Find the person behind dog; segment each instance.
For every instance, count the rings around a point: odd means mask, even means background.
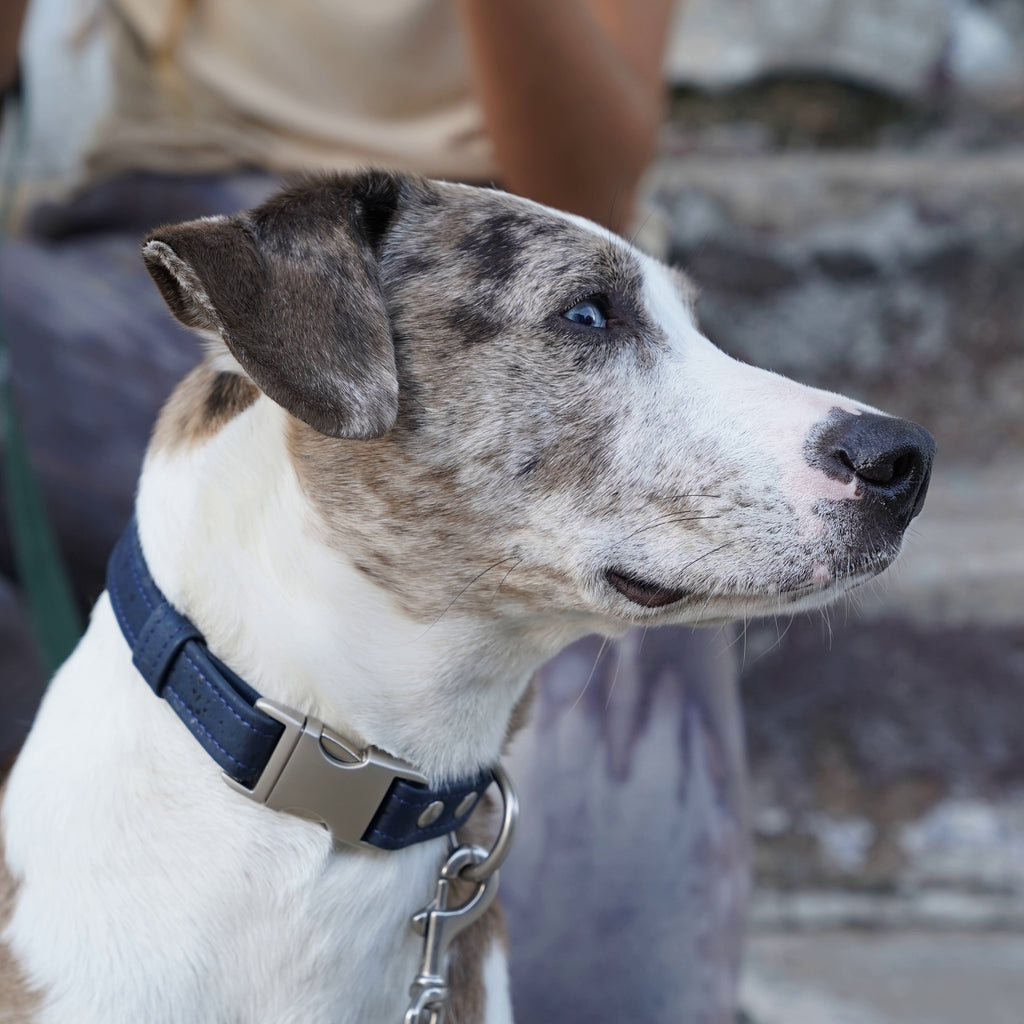
[[[63,202],[37,207],[23,236],[9,243],[0,285],[21,417],[77,593],[87,607],[101,591],[106,556],[132,510],[132,491],[148,433],[163,398],[199,357],[193,338],[174,325],[138,259],[138,239],[155,224],[251,207],[273,189],[280,174],[375,164],[473,183],[492,183],[623,231],[631,225],[642,175],[653,153],[663,105],[662,52],[672,7],[670,0],[516,0],[335,0],[108,0],[103,11],[113,70],[113,101],[83,162],[78,185]],[[746,894],[746,840],[742,817],[743,762],[734,663],[723,634],[669,629],[616,642],[582,642],[543,670],[531,722],[514,746],[511,763],[526,808],[518,847],[502,875],[512,941],[513,994],[522,1019],[684,1021],[731,1021]]]

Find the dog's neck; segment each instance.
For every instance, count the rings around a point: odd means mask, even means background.
[[[492,618],[448,613],[431,622],[415,621],[326,540],[325,529],[298,482],[285,442],[285,412],[263,397],[206,442],[186,449],[151,450],[142,476],[138,499],[140,536],[153,576],[168,598],[201,628],[212,650],[262,694],[316,716],[355,741],[379,747],[406,760],[436,781],[465,776],[498,760],[511,715],[537,666],[585,630],[581,623],[553,623],[551,617]]]

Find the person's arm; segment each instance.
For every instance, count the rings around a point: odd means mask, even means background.
[[[662,59],[673,0],[458,0],[472,63],[475,89],[484,113],[505,188],[622,230],[630,220],[637,184],[654,151],[663,105]]]
[[[22,26],[27,5],[27,0],[4,0],[0,5],[0,92],[5,92],[15,84],[18,72],[19,44]]]

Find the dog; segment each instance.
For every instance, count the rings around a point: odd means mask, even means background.
[[[252,211],[161,228],[144,241],[142,257],[173,314],[207,341],[207,357],[175,390],[157,421],[139,482],[135,522],[82,640],[55,677],[1,797],[0,1019],[30,1024],[281,1022],[375,1024],[403,1019],[424,946],[409,921],[434,895],[447,839],[489,778],[536,667],[580,636],[669,623],[707,624],[816,607],[875,575],[894,559],[926,492],[935,445],[923,428],[729,359],[698,332],[688,280],[590,222],[498,191],[371,171],[300,180]],[[425,810],[411,827],[434,829],[425,839],[392,851],[363,841],[375,827],[267,806],[253,795],[261,783],[234,773],[224,737],[245,726],[256,699],[275,753],[318,719],[341,769],[375,751],[414,789],[460,793],[458,812]],[[500,916],[495,903],[450,947],[448,1022],[496,1024],[512,1020]],[[201,689],[215,673],[237,680],[241,704]],[[173,680],[187,661],[195,694]]]

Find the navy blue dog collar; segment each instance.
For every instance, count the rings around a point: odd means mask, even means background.
[[[115,616],[132,651],[134,664],[156,695],[166,700],[203,748],[223,770],[226,782],[244,795],[270,807],[323,822],[338,842],[394,850],[444,835],[463,825],[494,776],[489,769],[474,778],[435,789],[411,766],[375,748],[360,750],[317,720],[266,699],[210,652],[200,631],[168,602],[153,580],[144,560],[134,516],[110,556],[106,582]]]

